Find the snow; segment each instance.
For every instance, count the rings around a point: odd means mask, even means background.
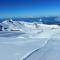
[[[27,57],[23,60],[35,60],[33,59],[38,60],[60,60],[60,40],[56,39],[58,40],[54,39],[51,39],[53,40],[49,40],[47,44],[42,48],[40,50],[40,48],[36,51],[32,53],[29,57]]]
[[[35,30],[47,29],[51,28],[50,29],[58,28],[59,30],[60,28],[58,25],[52,25],[42,24],[42,21],[41,23],[35,22],[31,23],[29,22],[17,21],[13,21],[11,18],[10,20],[6,20],[1,23],[0,24],[1,26],[2,24],[3,28],[7,28],[7,31],[16,30],[18,30],[22,32],[26,32],[30,31],[31,33],[31,31],[35,32],[32,30],[36,29]],[[4,30],[3,29],[3,31],[4,31]],[[27,31],[27,30],[28,30],[29,31]]]
[[[41,47],[41,44],[42,46],[45,41],[44,39],[40,40],[40,39],[35,40],[37,39],[24,39],[20,38],[22,39],[18,38],[20,39],[14,38],[0,38],[0,59],[2,60],[6,59],[4,60],[18,60],[18,57],[20,59],[28,53],[35,49],[36,49],[40,47]],[[2,41],[1,42],[1,40],[2,40]],[[4,57],[4,58],[3,59],[3,57]]]
[[[17,36],[13,37],[10,36],[10,37],[5,37],[3,36],[4,34],[1,33],[0,35],[1,37],[0,37],[0,60],[4,60],[5,59],[5,60],[19,60],[24,58],[24,56],[27,56],[27,54],[29,54],[32,53],[35,49],[41,48],[42,46],[45,45],[45,42],[47,42],[49,40],[49,37],[48,36],[51,36],[50,34],[49,35],[47,35],[51,31],[47,32],[47,34],[45,33],[46,31],[45,31],[44,34],[46,34],[46,38],[45,37],[43,38],[40,37],[42,35],[44,36],[42,32],[41,35],[40,34],[37,34],[35,33],[35,38],[34,35],[32,34],[33,37],[29,36],[29,38],[25,36],[28,36],[29,34],[23,34],[19,36],[23,36],[24,38],[18,38],[19,35],[17,35]],[[11,32],[9,33],[9,32],[5,32],[5,36],[6,36],[6,34],[9,36]],[[15,35],[16,33],[14,33]],[[12,33],[13,33],[13,32]],[[12,34],[13,35],[13,34]],[[1,35],[2,35],[2,36]],[[40,36],[39,36],[40,35]],[[38,36],[39,36],[39,37]],[[4,57],[4,58],[3,58]]]
[[[60,37],[59,39],[60,35],[60,27],[58,26],[57,28],[55,24],[54,27],[52,24],[51,26],[49,25],[50,26],[43,24],[38,25],[38,28],[34,27],[35,25],[33,22],[31,26],[28,26],[32,23],[22,22],[18,22],[14,21],[14,24],[10,23],[8,24],[10,24],[9,27],[8,25],[9,29],[15,28],[16,29],[20,29],[24,30],[22,32],[20,31],[1,31],[0,34],[0,60],[59,60],[60,52],[59,54],[60,50],[59,52],[60,48],[59,49],[60,43],[59,45],[60,41]],[[53,26],[52,27],[52,28],[49,27]],[[6,23],[5,21],[4,23]],[[24,25],[25,24],[27,25]],[[55,29],[52,29],[53,28]]]

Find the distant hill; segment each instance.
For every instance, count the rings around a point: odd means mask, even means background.
[[[50,24],[48,25],[52,24],[56,24],[60,25],[60,17],[53,17],[49,16],[51,17],[39,17],[33,18],[35,17],[31,18],[19,18],[15,17],[11,19],[14,21],[19,21],[32,22],[36,22],[40,23],[40,18],[44,24]],[[3,18],[1,19],[0,17],[0,23],[5,20],[10,20],[10,18]]]

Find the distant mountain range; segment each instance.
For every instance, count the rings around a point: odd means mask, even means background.
[[[36,22],[40,23],[40,19],[44,24],[56,24],[60,25],[60,17],[53,17],[49,16],[51,17],[42,17],[30,18],[19,18],[15,17],[17,18],[12,18],[13,21],[19,21],[32,22]],[[0,23],[4,21],[5,20],[10,20],[10,18],[0,18]]]
[[[39,29],[37,28],[41,29],[41,27],[44,28],[60,28],[60,26],[57,25],[60,25],[60,17],[41,17],[39,18],[9,18],[1,19],[0,22],[0,31],[14,31],[27,32],[27,30],[30,31],[28,30],[35,29]]]

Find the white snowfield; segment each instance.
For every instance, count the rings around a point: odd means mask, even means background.
[[[35,27],[37,28],[26,27],[24,26],[23,28],[21,24],[21,29],[24,29],[24,33],[20,32],[15,32],[17,31],[13,32],[15,31],[11,32],[13,31],[7,31],[9,32],[5,31],[0,32],[0,60],[60,60],[60,56],[59,58],[60,54],[60,27],[56,28],[53,27],[53,28],[48,27],[47,29],[45,26],[45,25],[40,26],[42,25],[39,26],[40,28]]]

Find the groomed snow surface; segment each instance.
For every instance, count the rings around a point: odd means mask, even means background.
[[[38,29],[39,30],[34,30],[34,29],[29,31],[30,30],[26,30],[29,32],[28,33],[14,32],[9,31],[7,32],[0,32],[0,60],[60,60],[60,37],[59,39],[60,35],[60,29],[52,29],[48,28],[50,29],[43,29],[43,31],[42,31]]]

